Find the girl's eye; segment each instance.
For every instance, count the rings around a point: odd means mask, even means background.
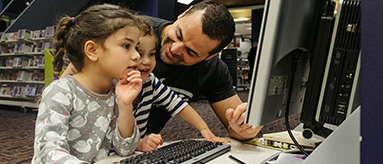
[[[130,44],[127,44],[122,46],[125,48],[128,49],[130,48]]]
[[[156,54],[154,53],[150,53],[149,56],[154,56]]]

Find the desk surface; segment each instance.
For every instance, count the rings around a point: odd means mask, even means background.
[[[231,155],[239,159],[248,164],[258,164],[260,163],[272,155],[276,154],[277,153],[281,151],[261,147],[247,144],[244,144],[236,140],[230,139],[231,141],[230,146],[231,144],[231,150],[228,152],[208,162],[208,164],[238,164],[232,160],[229,159],[229,155]],[[127,157],[121,157],[117,155],[113,155],[97,162],[94,164],[110,164],[114,162],[121,161],[119,160],[123,159]]]

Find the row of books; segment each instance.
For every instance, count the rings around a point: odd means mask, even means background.
[[[41,42],[33,43],[28,42],[11,44],[2,45],[0,54],[2,55],[15,54],[20,54],[39,53],[43,53],[44,51],[44,49],[51,49],[53,48],[50,40],[45,42]]]
[[[55,30],[54,26],[48,26],[44,29],[40,30],[36,30],[32,31],[27,29],[21,29],[17,31],[19,32],[3,33],[2,34],[0,40],[0,42],[11,42],[21,40],[37,40],[41,39],[52,38],[55,32]]]
[[[51,41],[52,36],[53,38],[54,32],[54,26],[49,26],[45,28],[47,29],[40,30],[36,30],[32,31],[27,29],[21,29],[17,31],[19,32],[4,33],[0,33],[0,39],[1,47],[0,54],[4,55],[13,54],[19,54],[38,53],[42,53],[45,49],[49,49],[53,48]]]
[[[22,70],[16,71],[10,70],[8,70],[4,72],[0,72],[0,80],[5,81],[9,81],[32,82],[43,82],[44,80],[44,71],[42,70],[26,71]]]
[[[45,57],[43,56],[35,56],[33,57],[10,57],[6,59],[0,59],[0,67],[44,67],[45,65]]]
[[[1,96],[10,97],[27,97],[40,96],[42,93],[43,87],[45,86],[41,85],[36,86],[28,85],[24,86],[16,85],[9,85],[3,84],[0,89],[0,94]]]

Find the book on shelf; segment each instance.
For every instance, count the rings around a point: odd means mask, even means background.
[[[11,89],[9,85],[7,84],[2,84],[0,90],[1,93],[0,94],[4,96],[9,96],[10,94],[10,89]]]
[[[18,33],[17,38],[18,39],[30,39],[31,33],[31,31],[27,29],[20,29],[22,30],[18,30],[17,35]]]
[[[17,32],[14,32],[10,33],[6,33],[4,40],[5,39],[4,41],[17,41]]]
[[[13,62],[12,67],[20,67],[21,65],[21,58],[19,57],[15,57],[14,59],[13,57]]]

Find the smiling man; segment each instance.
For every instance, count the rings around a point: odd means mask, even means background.
[[[146,17],[155,30],[159,40],[161,40],[156,56],[157,65],[153,72],[161,81],[175,92],[182,98],[187,101],[198,96],[202,95],[206,96],[214,111],[223,124],[228,130],[230,136],[240,140],[252,138],[259,132],[260,128],[244,124],[244,120],[246,104],[243,104],[233,88],[231,76],[226,64],[219,59],[217,55],[233,38],[235,30],[235,24],[231,15],[225,6],[213,1],[203,1],[191,7],[179,16],[177,20],[173,22],[151,17]],[[148,133],[159,133],[166,123],[171,117],[167,112],[159,107],[152,107],[148,122]]]

